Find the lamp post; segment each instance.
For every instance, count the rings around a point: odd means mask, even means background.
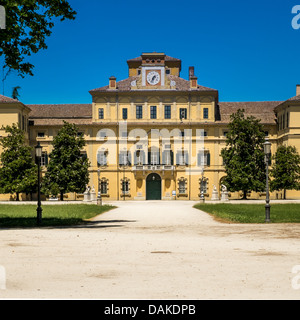
[[[39,226],[42,222],[42,214],[41,199],[41,195],[40,188],[41,190],[40,173],[40,165],[42,154],[42,147],[40,144],[40,142],[39,141],[36,147],[35,145],[35,152],[36,160],[38,167],[38,198],[37,217],[37,223]]]
[[[204,168],[202,168],[201,171],[202,176],[201,179],[200,195],[200,200],[203,204],[205,202],[204,191]]]
[[[123,193],[123,201],[125,201],[126,189],[125,174],[125,170],[127,167],[128,160],[127,159],[127,155],[128,154],[124,155],[123,173],[123,181],[122,185]]]
[[[98,177],[98,192],[97,201],[97,205],[103,206],[102,205],[101,189],[100,174],[100,167],[97,171]]]
[[[265,139],[264,148],[265,159],[266,169],[266,196],[265,215],[265,222],[271,222],[270,217],[270,208],[269,189],[269,161],[271,154],[271,144],[268,138]]]

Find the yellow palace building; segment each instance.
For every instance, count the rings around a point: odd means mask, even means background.
[[[199,85],[193,66],[189,68],[189,79],[180,78],[181,60],[162,53],[151,52],[127,61],[129,72],[128,78],[120,81],[113,76],[107,79],[107,86],[91,90],[92,104],[26,105],[16,100],[0,95],[0,126],[16,123],[25,131],[28,144],[35,146],[38,140],[43,148],[42,167],[45,172],[52,148],[52,140],[62,126],[64,121],[75,123],[86,140],[86,145],[82,153],[87,156],[90,162],[90,188],[96,192],[100,189],[103,200],[198,200],[202,190],[207,200],[212,200],[214,190],[220,200],[222,182],[225,172],[220,154],[225,145],[225,141],[231,114],[243,108],[246,115],[252,115],[260,119],[272,145],[272,154],[276,151],[277,146],[281,144],[292,145],[300,148],[300,89],[298,85],[296,96],[286,101],[244,102],[219,102],[218,90]],[[65,194],[65,200],[83,200],[84,194]],[[255,199],[265,199],[265,193],[250,193],[249,197]],[[287,191],[287,198],[300,198],[300,193],[293,191]],[[229,194],[229,199],[237,199],[242,196],[239,192]],[[282,199],[282,192],[273,192],[271,198]],[[10,199],[11,195],[0,195],[0,199]],[[26,194],[20,198],[26,201]],[[6,134],[0,130],[0,136]]]

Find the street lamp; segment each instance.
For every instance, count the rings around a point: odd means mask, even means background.
[[[39,226],[42,222],[42,216],[41,197],[41,192],[40,173],[40,168],[42,153],[42,147],[40,144],[40,142],[39,141],[36,147],[35,145],[35,152],[36,160],[38,167],[38,198],[37,217],[37,223]]]
[[[127,168],[128,163],[127,154],[125,154],[124,157],[123,172],[123,181],[122,185],[123,193],[123,201],[125,201],[126,191],[125,173],[125,169]]]
[[[271,144],[268,138],[266,138],[265,141],[264,145],[263,143],[264,149],[265,158],[266,170],[266,196],[265,215],[265,222],[271,222],[270,217],[270,208],[269,189],[269,161],[271,154]]]
[[[100,167],[97,171],[98,175],[98,192],[97,201],[97,205],[103,206],[102,205],[101,189],[100,174]]]
[[[204,191],[204,168],[201,168],[201,175],[202,173],[200,188],[200,200],[203,204],[205,202]]]

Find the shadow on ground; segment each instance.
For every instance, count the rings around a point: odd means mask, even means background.
[[[12,229],[48,228],[54,229],[55,228],[59,229],[60,228],[104,228],[119,227],[123,227],[123,223],[135,222],[135,220],[106,220],[84,221],[81,219],[67,219],[47,218],[43,218],[40,226],[37,225],[37,218],[0,218],[0,229]]]

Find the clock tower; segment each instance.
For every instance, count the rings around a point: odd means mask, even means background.
[[[163,89],[170,84],[167,80],[167,75],[179,76],[181,68],[181,60],[173,58],[168,56],[163,53],[152,52],[150,53],[143,53],[140,57],[133,59],[127,61],[129,68],[129,76],[140,76],[141,81],[140,84],[142,88],[149,89]]]

